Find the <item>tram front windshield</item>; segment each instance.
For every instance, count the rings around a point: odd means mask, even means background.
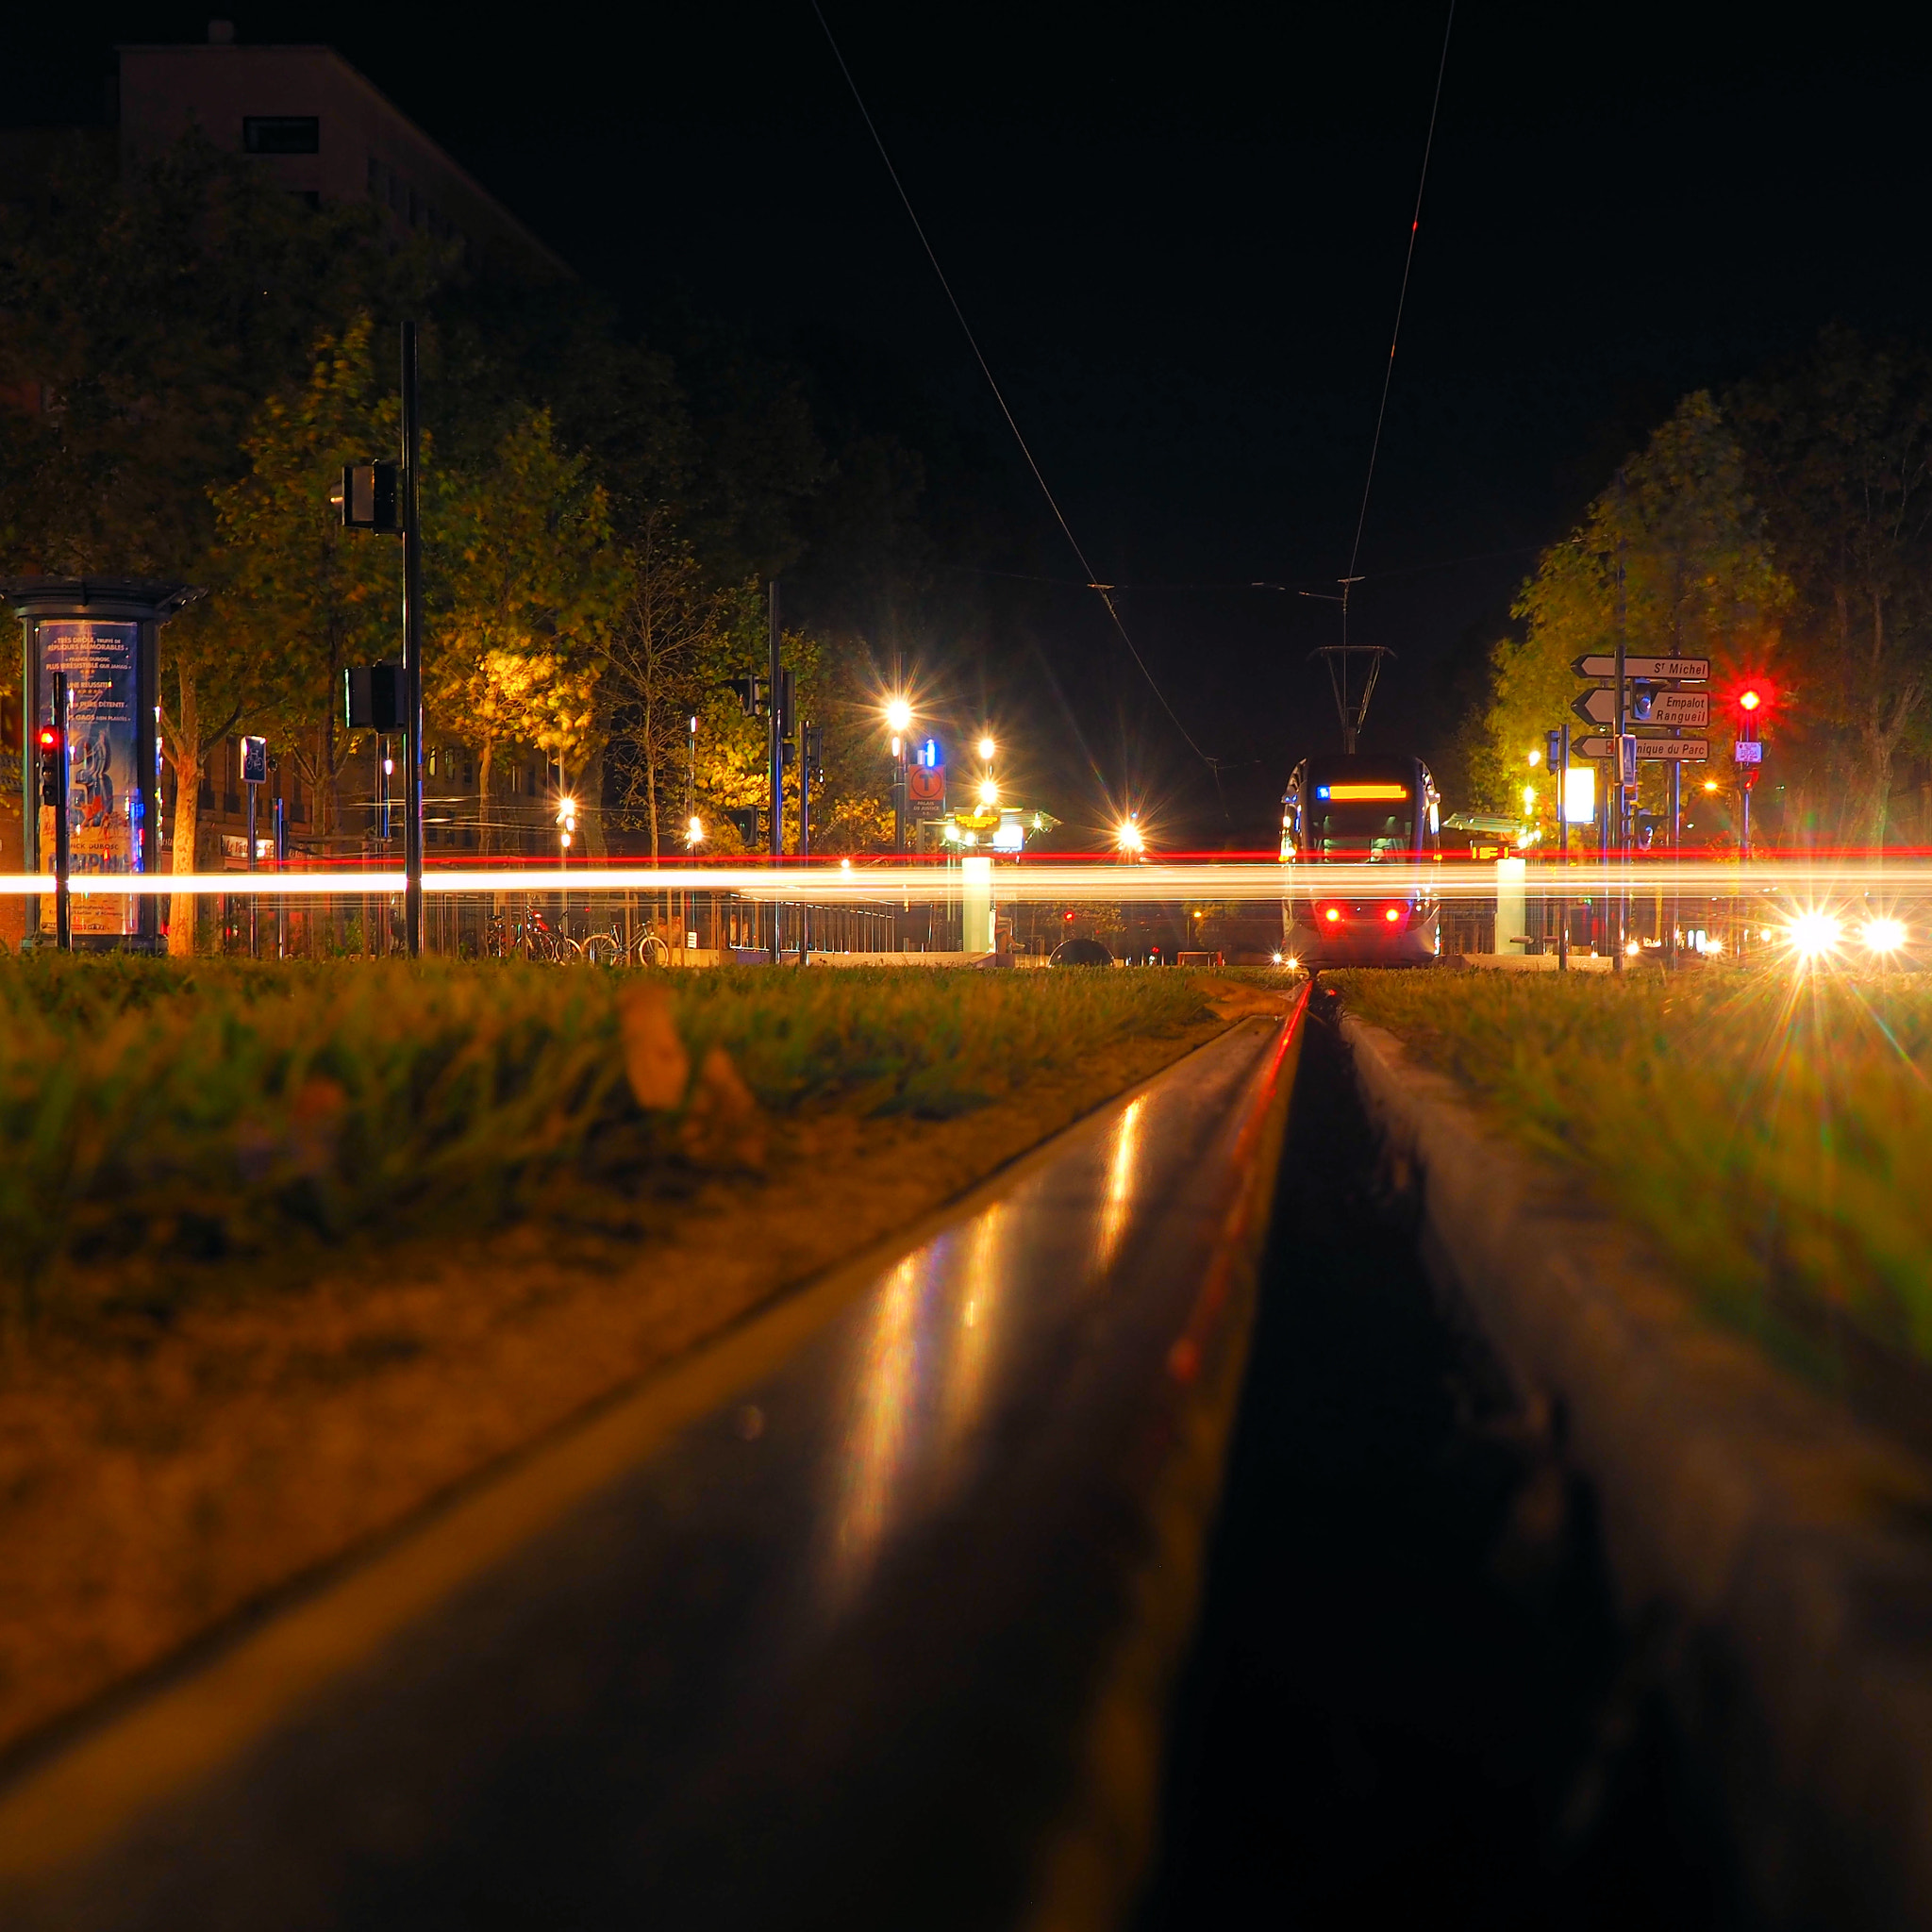
[[[1325,800],[1316,797],[1307,817],[1307,849],[1311,857],[1358,862],[1410,856],[1413,851],[1414,822],[1409,799],[1395,801],[1346,801]]]

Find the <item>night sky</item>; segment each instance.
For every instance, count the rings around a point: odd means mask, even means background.
[[[258,7],[235,14],[241,40],[331,42],[641,325],[669,294],[844,371],[855,410],[935,453],[941,497],[979,494],[989,515],[938,514],[932,584],[906,649],[955,690],[977,677],[1046,791],[1135,796],[1190,843],[1265,842],[1283,776],[1303,750],[1335,741],[1332,706],[1308,650],[1336,637],[1335,608],[1294,591],[1330,588],[1348,562],[1443,31],[1444,7],[1202,9],[990,5],[914,11],[826,1],[826,14],[969,317],[1055,491],[1174,708],[1221,776],[1190,753],[1097,608],[996,413],[810,11],[798,6],[519,11],[495,29],[469,11]],[[1455,665],[1502,627],[1513,585],[1680,392],[1729,382],[1832,321],[1918,333],[1926,308],[1924,60],[1877,8],[1500,8],[1465,3],[1457,13],[1351,633],[1396,649],[1363,748],[1436,750],[1446,740]],[[0,26],[14,117],[67,96],[92,107],[114,41],[203,40],[208,9],[66,7]]]

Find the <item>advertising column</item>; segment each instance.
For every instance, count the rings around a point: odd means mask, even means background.
[[[83,619],[42,619],[32,624],[37,723],[52,724],[53,674],[64,672],[69,696],[69,791],[63,807],[40,806],[37,843],[40,872],[53,872],[57,809],[67,811],[74,893],[72,904],[73,932],[77,936],[128,938],[142,931],[141,903],[135,894],[88,891],[83,883],[101,877],[142,874],[151,866],[151,842],[138,760],[146,735],[139,728],[141,624]],[[55,919],[55,898],[42,896],[40,932],[51,939]]]

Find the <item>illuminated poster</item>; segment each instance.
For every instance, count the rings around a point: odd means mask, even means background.
[[[137,671],[141,626],[136,623],[43,619],[37,624],[39,723],[53,723],[53,675],[65,673],[69,696],[70,783],[67,803],[72,876],[126,874],[145,871],[142,793],[137,772]],[[83,893],[71,899],[74,933],[125,936],[139,931],[139,903],[135,897]],[[40,808],[39,868],[51,874],[55,863],[55,807]],[[55,901],[49,894],[41,899],[42,931],[54,931]]]

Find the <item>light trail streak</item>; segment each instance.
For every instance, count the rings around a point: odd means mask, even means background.
[[[1416,894],[1454,904],[1493,901],[1498,880],[1490,865],[1388,863],[1285,865],[1277,861],[1003,861],[995,858],[991,890],[999,903],[1155,903],[1186,900],[1250,904],[1277,901],[1290,891],[1326,900],[1387,900]],[[541,866],[430,871],[423,880],[425,894],[723,892],[766,902],[924,903],[958,898],[964,883],[957,868],[858,859],[848,869],[836,858],[740,866]],[[1521,886],[1531,897],[1732,899],[1763,895],[1813,908],[1868,897],[1885,900],[1888,919],[1898,902],[1932,896],[1932,856],[1753,860],[1748,867],[1702,860],[1636,865],[1609,876],[1599,862],[1565,868],[1530,863]],[[336,897],[401,894],[406,883],[402,871],[316,871],[153,874],[75,874],[69,883],[74,897],[142,895]],[[0,898],[53,894],[50,874],[0,874]]]

